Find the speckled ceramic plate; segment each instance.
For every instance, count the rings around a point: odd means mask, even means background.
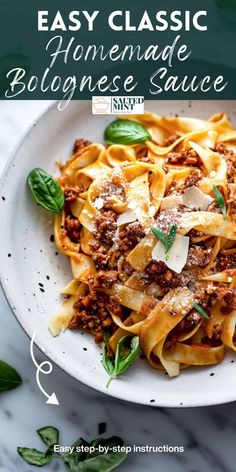
[[[145,360],[140,359],[120,378],[111,383],[109,389],[106,388],[107,375],[101,364],[101,353],[89,335],[68,331],[56,338],[51,337],[47,327],[47,320],[55,311],[60,301],[59,290],[70,279],[71,275],[66,257],[58,254],[55,246],[50,237],[52,233],[52,220],[50,215],[36,206],[30,195],[26,185],[26,176],[32,168],[38,166],[54,174],[56,160],[66,160],[70,154],[75,137],[83,137],[95,141],[102,141],[103,131],[111,116],[91,116],[91,103],[87,101],[72,102],[65,111],[59,112],[56,105],[49,109],[30,130],[18,148],[8,165],[1,181],[0,218],[1,223],[0,242],[0,275],[3,288],[10,305],[22,327],[31,336],[36,331],[36,343],[47,356],[73,377],[93,388],[118,398],[146,405],[171,407],[212,405],[236,400],[236,358],[233,353],[227,355],[224,361],[219,365],[201,368],[191,368],[184,370],[178,378],[170,379],[162,372],[151,369]],[[165,115],[177,114],[206,118],[212,114],[223,110],[229,113],[231,119],[235,121],[234,111],[235,102],[196,101],[191,103],[183,101],[147,101],[145,105],[146,109]]]

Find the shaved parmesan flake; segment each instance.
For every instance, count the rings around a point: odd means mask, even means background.
[[[157,210],[157,209],[154,205],[150,205],[149,210],[149,216],[152,217],[154,216]]]
[[[117,220],[117,225],[120,226],[129,223],[134,222],[137,218],[137,217],[132,209],[128,209],[128,210],[119,216]]]
[[[159,241],[154,248],[152,252],[152,259],[158,261],[164,261],[167,267],[171,269],[177,273],[181,273],[182,270],[186,263],[188,254],[189,242],[189,237],[177,234],[174,242],[167,254],[166,255],[166,250],[164,245]]]
[[[74,309],[73,307],[74,303],[76,300],[76,296],[71,296],[70,298],[65,301],[63,305],[59,307],[58,313],[50,318],[49,317],[48,326],[50,331],[53,336],[56,336],[67,329],[72,318],[74,313]]]
[[[101,209],[103,207],[104,203],[104,202],[103,198],[99,197],[97,197],[93,203],[94,207],[98,209]]]
[[[171,195],[173,196],[168,196],[163,198],[161,204],[161,209],[168,209],[176,206],[179,205],[183,204],[183,199],[181,195]]]
[[[214,199],[208,195],[204,193],[199,189],[195,186],[191,186],[186,189],[183,195],[183,204],[189,208],[194,209],[199,209],[203,211],[207,209],[207,208]]]

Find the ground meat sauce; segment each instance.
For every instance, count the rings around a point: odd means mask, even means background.
[[[209,264],[211,257],[212,249],[210,248],[205,248],[201,246],[194,245],[189,249],[188,256],[185,268],[191,268],[192,266],[196,266],[200,268],[204,268]]]
[[[167,268],[166,264],[164,262],[160,261],[152,261],[147,267],[145,271],[147,275],[147,279],[150,283],[154,282],[162,289],[163,289],[166,294],[170,288],[171,289],[179,287],[182,283],[181,277],[173,271]]]
[[[72,215],[71,210],[71,204],[75,202],[80,193],[83,191],[83,187],[78,185],[74,187],[67,187],[64,189],[65,203],[64,208],[66,217],[65,218],[64,227],[63,229],[66,235],[70,238],[72,242],[77,243],[79,242],[80,232],[80,224],[78,218]]]
[[[116,329],[116,325],[113,321],[110,312],[114,313],[122,318],[123,314],[121,306],[115,298],[102,293],[93,292],[85,296],[79,296],[74,305],[74,315],[69,325],[69,329],[78,329],[86,331],[94,335],[96,343],[101,343],[104,338],[104,331],[108,331],[112,334]]]
[[[95,264],[96,269],[99,270],[104,270],[108,265],[109,256],[108,255],[108,249],[106,246],[95,240],[91,243],[90,248],[91,246],[91,256]]]
[[[128,261],[127,261],[125,256],[121,256],[120,261],[120,270],[119,277],[122,281],[122,279],[124,275],[127,279],[130,275],[131,276],[134,271],[134,269]]]
[[[76,139],[73,148],[73,154],[77,153],[81,151],[86,147],[92,144],[92,142],[91,141],[80,138],[78,139]]]
[[[148,148],[146,147],[142,147],[141,149],[136,151],[137,153],[136,157],[138,161],[146,163],[154,163],[154,160],[149,156],[148,155]]]
[[[138,160],[141,162],[153,164],[154,162],[154,160],[149,156],[143,156],[142,158],[141,156]]]
[[[222,212],[218,203],[215,199],[207,208],[207,211],[215,213],[222,214]]]
[[[167,147],[173,144],[180,136],[177,134],[172,134],[167,138],[165,140],[164,146]]]
[[[179,152],[170,152],[167,156],[167,164],[183,165],[198,166],[200,167],[201,163],[201,161],[199,157],[195,151],[191,148],[188,147],[183,149]]]
[[[101,210],[102,212],[110,210],[113,211],[115,210],[116,206],[121,204],[125,202],[125,197],[126,199],[124,188],[115,181],[118,180],[113,177],[112,182],[108,185],[106,185],[105,189],[101,191],[99,196],[103,201],[103,205]]]
[[[64,229],[67,235],[70,239],[72,242],[77,243],[79,242],[80,234],[80,224],[78,218],[77,218],[72,215],[67,215],[65,219],[64,225]]]
[[[118,216],[116,212],[110,210],[99,214],[99,215],[95,220],[96,228],[93,233],[94,238],[101,243],[109,245],[112,245],[117,227],[116,222]]]
[[[236,218],[236,183],[230,183],[229,185],[228,183],[229,199],[228,197],[229,207],[229,211],[231,218],[235,220]]]
[[[236,269],[236,252],[231,254],[229,253],[221,250],[217,256],[215,264],[216,271],[219,272],[223,271],[227,269],[232,269],[232,267],[235,267]]]
[[[165,345],[165,349],[172,350],[175,346],[178,339],[181,334],[194,329],[202,320],[202,318],[200,314],[197,310],[193,309],[192,309],[188,315],[182,320],[178,323],[178,324],[169,334],[166,340]]]
[[[88,280],[89,285],[91,286],[93,290],[95,290],[101,288],[111,288],[113,284],[117,281],[118,277],[118,272],[116,271],[109,271],[99,270],[96,275],[90,276]]]
[[[220,338],[221,330],[221,326],[219,331],[219,328],[214,331],[212,336],[211,338],[207,337],[203,337],[201,340],[201,343],[206,346],[213,347],[217,347],[222,345],[222,342]]]
[[[75,202],[80,193],[84,191],[83,187],[80,185],[78,185],[74,187],[67,187],[64,189],[65,203],[65,208],[70,208],[70,204]]]
[[[227,165],[227,178],[229,183],[233,183],[236,182],[236,155],[232,150],[228,149],[224,143],[217,143],[214,149],[214,150],[220,154],[226,159]]]
[[[221,307],[221,312],[225,314],[231,313],[232,311],[236,309],[236,287],[230,289],[229,288],[223,298],[224,304],[225,302],[225,306]]]
[[[120,229],[119,234],[119,239],[118,241],[119,249],[122,253],[133,248],[138,244],[141,239],[145,237],[145,233],[144,232],[141,224],[137,221],[130,223]]]
[[[200,170],[198,169],[193,168],[188,176],[184,181],[180,187],[178,187],[178,191],[181,193],[183,193],[186,189],[187,188],[195,185],[196,187],[198,183],[202,178],[202,174]]]
[[[204,233],[193,228],[194,229],[191,229],[188,233],[189,239],[190,237],[190,242],[195,243],[193,242],[197,242],[200,239],[206,235]]]

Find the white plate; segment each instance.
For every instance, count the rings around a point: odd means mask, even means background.
[[[0,247],[0,275],[3,288],[10,305],[22,327],[31,336],[36,331],[36,343],[47,356],[73,377],[93,388],[121,399],[147,405],[172,407],[212,405],[236,400],[236,358],[232,350],[220,365],[201,368],[190,368],[182,371],[178,378],[170,379],[162,372],[151,369],[145,360],[140,359],[124,374],[119,379],[111,381],[110,388],[106,388],[107,375],[101,364],[101,352],[89,335],[68,331],[56,338],[51,337],[47,327],[47,320],[55,311],[60,301],[59,292],[61,287],[72,278],[66,257],[56,254],[55,244],[49,241],[52,230],[52,219],[48,213],[37,207],[30,194],[26,184],[26,176],[33,167],[41,167],[52,173],[55,172],[55,161],[61,160],[65,161],[70,155],[74,140],[79,136],[94,141],[102,141],[103,130],[112,117],[105,115],[91,116],[91,101],[73,101],[65,111],[59,112],[56,105],[49,109],[29,131],[8,165],[1,181],[0,198],[0,218],[1,224]],[[186,101],[147,101],[144,108],[163,115],[176,114],[205,118],[222,110],[227,111],[234,122],[235,102],[198,101],[190,103]],[[42,283],[44,292],[39,289]]]

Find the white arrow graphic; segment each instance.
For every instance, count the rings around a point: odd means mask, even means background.
[[[46,404],[47,403],[48,404],[59,405],[59,402],[55,393],[54,391],[50,396],[45,390],[44,390],[40,382],[39,378],[39,374],[41,373],[47,375],[48,375],[52,372],[53,368],[52,364],[48,361],[44,361],[40,364],[38,364],[35,358],[33,350],[34,340],[35,340],[36,332],[34,332],[32,337],[31,340],[30,347],[30,351],[31,357],[33,362],[36,367],[36,379],[38,386],[41,391],[47,398]]]

